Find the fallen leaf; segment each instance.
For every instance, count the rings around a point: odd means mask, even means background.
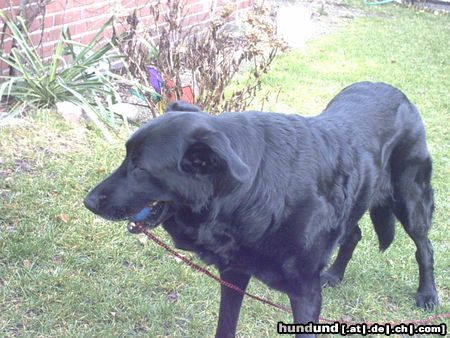
[[[26,269],[30,269],[33,267],[33,263],[30,260],[26,259],[24,261],[23,259],[23,264]]]
[[[172,302],[176,302],[178,300],[179,296],[179,295],[175,290],[174,292],[170,292],[167,296],[168,300],[170,300]]]
[[[182,259],[178,257],[174,257],[175,261],[178,263],[180,263],[184,261]]]
[[[345,315],[342,319],[342,321],[351,322],[354,320],[352,316],[349,315]]]
[[[148,242],[148,238],[145,234],[141,234],[138,236],[138,240],[140,244],[144,245]]]
[[[66,223],[68,222],[69,218],[67,214],[59,214],[58,216],[57,214],[57,219],[58,219],[63,222]]]

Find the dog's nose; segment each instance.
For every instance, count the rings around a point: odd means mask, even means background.
[[[86,208],[95,213],[98,212],[100,202],[101,198],[100,197],[93,194],[89,194],[85,197],[84,202],[84,204]]]

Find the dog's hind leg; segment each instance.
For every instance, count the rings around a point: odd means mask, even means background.
[[[353,252],[361,238],[361,231],[357,223],[348,229],[348,230],[339,249],[336,259],[332,265],[328,270],[323,272],[320,277],[322,286],[329,286],[333,287],[340,283],[343,278],[346,268],[352,256]]]
[[[431,243],[428,237],[428,232],[431,226],[432,214],[434,209],[433,192],[430,182],[431,170],[431,160],[428,156],[425,160],[415,158],[415,159],[402,162],[394,171],[393,181],[394,191],[394,213],[403,226],[408,235],[412,238],[417,248],[416,257],[419,269],[419,285],[416,297],[416,306],[429,310],[432,309],[438,305],[438,297],[435,284],[433,267],[434,263],[433,258],[433,251]]]
[[[215,338],[234,338],[237,324],[241,307],[244,294],[236,291],[226,286],[221,285],[221,293],[219,317]],[[245,274],[229,270],[225,271],[221,271],[220,275],[221,279],[233,284],[238,287],[243,291],[245,291],[250,279],[250,275]]]

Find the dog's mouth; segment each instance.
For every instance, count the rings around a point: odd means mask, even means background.
[[[169,210],[170,208],[168,202],[158,201],[152,201],[147,206],[142,209],[137,213],[129,218],[129,222],[127,226],[129,232],[136,234],[141,232],[146,229],[152,229],[156,227],[167,219],[169,215]]]

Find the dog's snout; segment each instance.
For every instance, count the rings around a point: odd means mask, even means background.
[[[84,200],[84,204],[86,208],[95,213],[98,213],[99,209],[100,209],[101,201],[105,199],[106,196],[102,195],[99,195],[91,193],[87,195]]]

